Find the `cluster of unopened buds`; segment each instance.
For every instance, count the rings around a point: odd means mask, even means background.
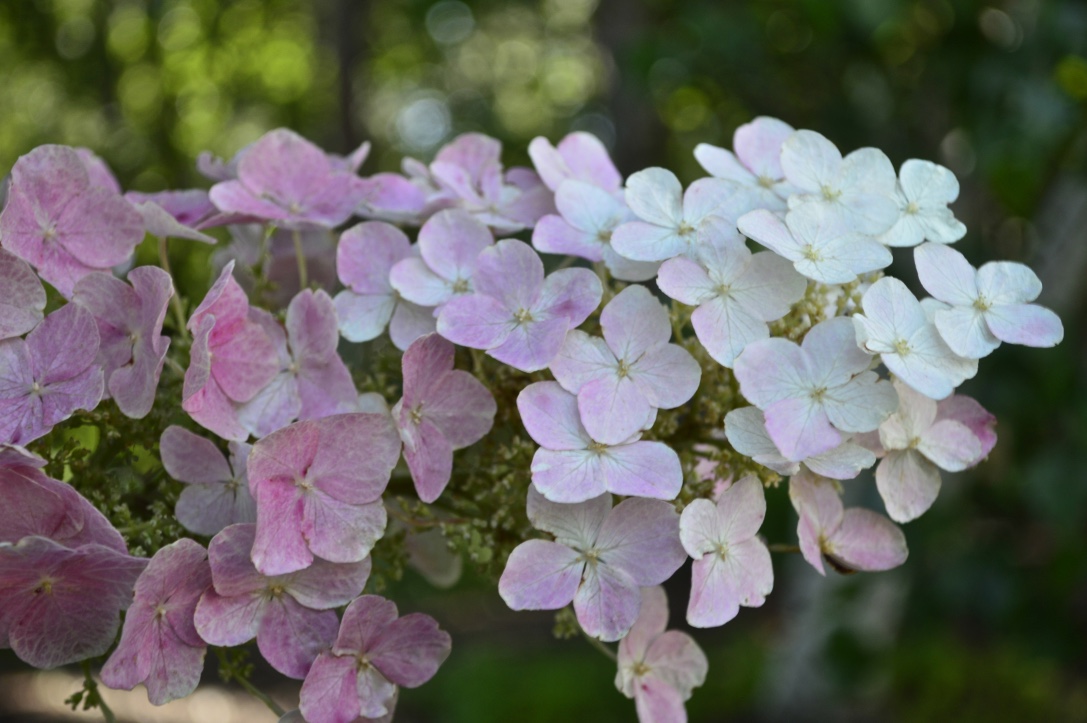
[[[874,147],[843,155],[822,135],[761,117],[735,131],[733,151],[701,144],[694,153],[709,175],[684,188],[670,171],[653,167],[622,179],[599,140],[583,132],[528,147],[536,169],[502,167],[498,141],[473,133],[456,138],[428,165],[408,158],[400,174],[357,175],[368,146],[345,158],[328,154],[287,129],[271,131],[228,162],[202,156],[198,168],[216,182],[209,190],[124,193],[104,163],[86,150],[43,145],[14,164],[0,226],[0,644],[34,667],[49,668],[108,654],[100,678],[109,687],[131,689],[142,682],[155,705],[186,696],[198,686],[208,646],[255,644],[272,668],[302,683],[300,709],[283,720],[329,723],[390,719],[400,690],[429,681],[450,652],[450,636],[427,614],[400,615],[394,602],[366,592],[374,552],[394,523],[414,534],[412,509],[430,509],[433,531],[449,517],[440,500],[458,495],[457,454],[490,435],[539,446],[512,474],[525,533],[500,554],[499,594],[512,610],[571,610],[586,637],[618,644],[616,684],[644,723],[685,721],[685,702],[707,674],[707,659],[688,634],[669,630],[664,583],[693,557],[686,621],[695,628],[721,626],[770,595],[774,576],[769,546],[758,533],[782,475],[798,519],[798,549],[816,570],[881,571],[903,564],[908,550],[901,528],[935,503],[942,475],[975,466],[995,445],[994,417],[956,390],[1002,342],[1049,348],[1064,335],[1057,315],[1036,304],[1040,280],[1021,263],[994,262],[975,268],[952,246],[966,231],[948,207],[960,190],[952,172],[929,161],[907,160],[899,171]],[[138,558],[102,510],[44,470],[58,443],[51,429],[111,401],[127,417],[141,419],[159,404],[178,409],[176,423],[158,431],[152,462],[183,486],[174,515],[191,534]],[[206,297],[187,314],[166,264],[130,268],[144,235],[212,243],[212,227],[226,227],[235,240],[212,258],[222,268]],[[400,354],[399,402],[359,388],[347,360],[376,358],[340,338]],[[844,482],[872,467],[886,513],[843,505]],[[927,299],[881,271],[909,246]],[[387,493],[396,476],[415,483],[414,506]],[[165,366],[183,377],[179,400],[159,389]]]

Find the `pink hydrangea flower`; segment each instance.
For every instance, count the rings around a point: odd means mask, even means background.
[[[635,215],[642,220],[626,223],[616,228],[611,240],[616,251],[626,258],[638,261],[662,261],[680,255],[693,255],[700,239],[700,232],[709,219],[728,219],[730,224],[747,207],[742,188],[731,182],[714,178],[696,180],[684,193],[679,181],[673,173],[662,168],[649,168],[632,175],[626,182],[626,202]]]
[[[96,322],[100,339],[99,359],[103,362],[107,390],[123,413],[130,417],[139,419],[147,415],[152,407],[170,340],[161,334],[170,298],[174,292],[172,280],[166,272],[154,266],[141,266],[127,273],[130,286],[110,274],[99,272],[86,275],[75,285],[72,300],[92,314]]]
[[[842,443],[842,433],[872,432],[896,408],[897,400],[892,386],[868,369],[871,358],[857,347],[852,323],[846,317],[836,317],[818,324],[809,331],[800,346],[779,337],[751,343],[736,360],[734,371],[743,396],[764,412],[767,432],[786,460],[798,461],[830,451]]]
[[[602,288],[599,278],[589,270],[576,268],[559,270],[545,277],[543,263],[531,246],[514,239],[506,239],[480,253],[473,277],[475,292],[452,300],[443,307],[438,318],[438,332],[456,344],[487,351],[489,355],[521,371],[530,372],[546,368],[558,353],[569,331],[580,325],[600,303]]]
[[[696,627],[715,627],[725,624],[738,614],[739,606],[760,607],[773,588],[773,571],[768,547],[756,536],[765,516],[766,504],[762,485],[756,477],[747,475],[723,491],[715,503],[705,499],[696,499],[685,508],[680,518],[680,537],[685,550],[693,558],[691,594],[687,612],[687,622]]]
[[[22,335],[30,331],[43,319],[46,302],[46,295],[43,285],[29,265],[13,254],[0,248],[0,341]]]
[[[853,479],[864,469],[872,467],[876,462],[876,454],[850,438],[846,438],[837,446],[825,452],[797,461],[787,459],[777,448],[766,429],[764,413],[756,407],[750,406],[732,410],[725,416],[725,430],[728,441],[740,453],[784,476],[792,476],[798,472],[802,464],[818,475],[838,480]]]
[[[26,443],[47,434],[55,425],[67,419],[78,409],[94,409],[100,400],[104,389],[102,368],[95,363],[99,348],[99,337],[94,318],[83,308],[74,304],[67,304],[45,318],[25,339],[14,338],[0,342],[0,442]]]
[[[273,316],[262,310],[252,310],[252,314],[276,345],[280,367],[278,374],[250,400],[239,406],[238,420],[252,435],[259,438],[285,426],[296,419],[306,420],[352,411],[358,395],[349,371],[337,352],[339,337],[338,322],[333,301],[324,290],[313,291],[308,289],[298,294],[288,306],[286,318],[286,333]]]
[[[960,252],[941,244],[929,243],[915,248],[915,261],[921,282],[927,291],[946,306],[934,313],[934,322],[942,338],[956,355],[973,359],[982,358],[997,348],[1002,341],[1036,347],[1053,347],[1063,339],[1064,331],[1059,317],[1049,309],[1032,303],[1041,292],[1042,284],[1034,272],[1024,265],[1012,262],[990,262],[976,270]]]
[[[617,444],[603,444],[593,439],[582,424],[576,397],[554,382],[537,382],[525,387],[518,396],[517,405],[523,422],[531,437],[541,446],[534,455],[531,468],[533,485],[548,500],[559,503],[581,503],[609,492],[614,494],[672,500],[679,493],[683,480],[682,467],[677,453],[661,441],[640,441],[639,433]]]
[[[862,313],[852,316],[857,342],[867,353],[878,354],[886,368],[904,382],[926,396],[938,400],[949,396],[959,384],[975,375],[978,367],[977,359],[964,359],[949,348],[927,316],[921,304],[901,281],[892,277],[884,277],[867,289],[862,298]]]
[[[122,189],[120,184],[106,162],[89,148],[81,147],[73,147],[87,173],[92,184],[116,193],[121,193]]]
[[[620,196],[585,181],[571,179],[563,181],[558,187],[555,197],[555,202],[560,215],[546,215],[539,220],[533,232],[532,243],[541,252],[576,256],[595,262],[603,261],[614,278],[627,281],[645,281],[654,277],[659,265],[653,262],[633,261],[622,256],[612,247],[611,240],[615,229],[625,222],[636,220]]]
[[[535,539],[520,544],[511,554],[499,582],[499,593],[508,606],[515,610],[554,610],[573,603],[577,619],[587,634],[606,641],[618,640],[628,633],[638,616],[640,605],[640,587],[662,584],[675,573],[686,558],[679,536],[679,516],[671,504],[660,500],[633,498],[625,500],[613,508],[610,493],[579,504],[567,505],[549,502],[533,487],[528,494],[528,516],[535,528],[554,534],[555,541]]]
[[[551,369],[557,380],[567,391],[576,394],[582,422],[593,439],[606,444],[619,444],[645,427],[658,408],[671,409],[682,405],[692,398],[701,380],[701,368],[691,354],[678,345],[670,343],[672,330],[667,311],[645,286],[631,285],[618,294],[603,308],[600,318],[604,339],[578,331],[569,333],[561,350],[551,364]]]
[[[786,179],[797,191],[789,197],[789,209],[812,203],[821,206],[832,216],[840,220],[848,230],[864,234],[880,234],[888,230],[899,218],[898,207],[895,200],[896,176],[891,162],[883,152],[875,148],[861,148],[843,158],[836,146],[821,134],[808,130],[799,130],[786,139],[782,146],[780,162]]]
[[[802,555],[820,574],[825,574],[823,563],[824,559],[836,569],[843,571],[879,571],[891,569],[904,563],[908,554],[906,541],[901,529],[885,517],[869,510],[860,508],[844,508],[835,483],[804,470],[790,478],[789,489],[790,499],[799,516],[798,534]]]
[[[0,496],[5,502],[0,508],[0,543],[15,543],[27,536],[42,536],[68,548],[77,548],[84,545],[98,545],[123,554],[128,552],[122,536],[99,511],[70,485],[49,477],[40,471],[46,461],[21,447],[10,445],[0,445]]]
[[[76,282],[88,273],[112,268],[129,260],[135,248],[144,237],[144,223],[138,212],[114,190],[95,185],[76,151],[65,146],[45,145],[37,148],[19,159],[14,166],[7,204],[0,215],[0,237],[4,248],[34,266],[42,278],[50,283],[65,297],[69,297]]]
[[[334,298],[341,334],[350,341],[361,342],[377,338],[388,325],[390,337],[398,349],[405,350],[411,342],[435,329],[435,320],[432,311],[406,300],[394,288],[390,279],[391,270],[398,262],[413,257],[411,244],[406,235],[396,227],[382,222],[365,222],[347,229],[340,237],[336,253],[338,278],[347,287]]]
[[[904,162],[900,168],[895,197],[899,207],[899,217],[893,226],[878,237],[881,242],[892,247],[905,247],[916,246],[926,240],[938,243],[952,243],[962,238],[966,232],[966,226],[955,218],[948,204],[956,200],[959,194],[959,184],[953,173],[943,166],[925,160],[911,159]]]
[[[209,196],[217,207],[226,212],[244,214],[286,226],[312,225],[335,227],[345,222],[362,200],[364,191],[353,171],[332,161],[324,151],[292,131],[285,129],[276,129],[264,135],[244,152],[237,164],[237,179],[223,181],[212,187]]]
[[[595,136],[586,132],[573,132],[564,137],[556,147],[543,137],[535,137],[528,146],[528,152],[543,183],[551,190],[557,192],[564,181],[573,180],[592,185],[614,196],[621,192],[622,178],[610,157],[603,143]]]
[[[20,659],[34,667],[48,669],[104,654],[114,641],[120,621],[119,613],[131,604],[133,586],[148,561],[100,544],[84,544],[72,549],[41,536],[27,536],[13,544],[0,542],[0,648],[11,648]]]
[[[691,316],[691,323],[700,342],[714,360],[726,367],[731,367],[735,359],[749,343],[770,337],[767,322],[782,318],[805,294],[807,287],[805,279],[792,268],[788,261],[772,252],[762,252],[752,255],[745,245],[736,243],[706,243],[700,247],[697,261],[684,257],[675,257],[662,264],[656,282],[663,293],[682,303],[698,307]]]
[[[215,536],[208,549],[214,587],[204,592],[195,611],[195,627],[201,637],[211,645],[238,646],[256,638],[261,654],[277,671],[291,678],[304,679],[317,655],[329,648],[335,639],[340,620],[333,609],[347,604],[361,593],[371,570],[370,559],[348,564],[337,564],[317,559],[305,570],[279,576],[264,576],[256,569],[250,557],[255,538],[255,524],[239,524],[228,527]]]
[[[129,690],[144,682],[151,704],[160,705],[191,694],[199,684],[207,646],[194,626],[193,618],[198,600],[212,582],[207,552],[201,545],[189,539],[182,539],[159,549],[135,583],[134,599],[126,614],[120,642],[102,669],[102,682],[110,688]]]
[[[493,237],[485,225],[461,209],[449,209],[435,214],[420,229],[417,246],[420,256],[409,255],[393,265],[388,278],[392,286],[405,300],[420,306],[442,308],[450,299],[473,292],[472,278],[480,253],[494,244]]]
[[[180,222],[174,215],[149,197],[141,198],[130,193],[125,196],[131,203],[143,219],[145,231],[158,238],[182,238],[209,244],[217,243],[216,239]],[[249,217],[236,217],[230,214],[218,214],[219,218],[208,225],[222,225],[227,222],[251,220]]]
[[[218,279],[189,319],[188,326],[193,335],[189,366],[185,376],[182,407],[196,422],[225,439],[244,442],[249,432],[239,421],[237,405],[248,401],[270,383],[279,370],[279,360],[274,342],[262,324],[255,320],[244,292],[232,276],[234,263],[230,262],[223,270]]]
[[[640,611],[637,620],[618,648],[618,669],[614,684],[624,695],[635,700],[639,723],[686,723],[687,717],[684,704],[691,696],[693,689],[704,684],[708,668],[708,662],[705,655],[694,640],[688,634],[674,630],[666,630],[668,623],[668,603],[663,587],[642,587]]]
[[[740,217],[738,227],[743,234],[792,262],[796,271],[808,278],[827,284],[843,284],[852,282],[860,275],[887,267],[892,261],[891,252],[874,238],[854,231],[823,204],[805,204],[788,211],[783,220],[780,216],[765,210],[755,210]]]
[[[455,345],[436,334],[430,334],[413,342],[403,356],[403,397],[391,411],[404,444],[403,453],[420,499],[428,503],[435,501],[443,492],[451,477],[454,451],[474,444],[490,431],[497,408],[494,398],[484,385],[469,373],[454,369]]]
[[[172,233],[157,233],[149,227],[148,232],[160,236],[172,236],[186,229],[190,231],[220,225],[225,219],[211,201],[208,192],[202,189],[187,189],[183,190],[168,190],[155,193],[146,193],[131,191],[125,193],[125,198],[138,207],[142,204],[150,202],[169,215],[183,229],[176,229],[168,225],[159,230]],[[214,238],[200,234],[196,236],[179,236],[195,240],[215,243]]]
[[[175,515],[183,527],[198,535],[213,536],[230,524],[256,522],[256,506],[248,490],[247,458],[252,446],[244,443],[229,442],[230,458],[229,463],[213,442],[176,425],[170,425],[160,437],[160,456],[166,472],[173,478],[186,484],[175,506]]]
[[[957,472],[974,465],[988,453],[991,443],[984,446],[976,434],[964,423],[946,414],[941,415],[937,403],[896,379],[895,386],[899,399],[899,409],[880,425],[877,436],[868,442],[882,458],[876,472],[877,487],[891,519],[900,523],[908,522],[918,517],[930,508],[938,495],[941,485],[940,471]]]
[[[760,116],[736,129],[733,136],[733,151],[702,143],[695,147],[694,156],[701,166],[712,176],[733,181],[743,186],[749,198],[747,210],[761,208],[773,211],[784,211],[786,207],[785,199],[795,190],[785,180],[785,175],[781,165],[781,149],[784,142],[795,131],[791,126],[775,118]]]
[[[257,525],[252,560],[263,575],[281,575],[308,568],[317,556],[336,563],[361,562],[384,532],[387,518],[381,496],[400,455],[401,442],[392,418],[386,414],[345,414],[295,423],[256,442],[249,456],[248,467],[250,490],[257,504]]]
[[[448,656],[451,648],[451,638],[430,616],[415,613],[400,617],[394,602],[373,595],[365,595],[352,602],[345,611],[338,635],[331,651],[323,653],[318,657],[302,685],[300,709],[308,723],[351,723],[358,718],[379,718],[389,714],[396,700],[397,686],[412,688],[419,686],[431,679]]]
[[[211,256],[212,266],[218,274],[231,261],[235,262],[234,277],[249,294],[256,288],[256,273],[267,283],[261,287],[262,299],[270,309],[285,308],[301,290],[296,250],[294,240],[297,233],[307,266],[309,284],[322,288],[331,289],[336,283],[335,253],[336,245],[335,239],[330,229],[313,226],[292,230],[278,227],[268,237],[268,229],[262,224],[249,222],[228,225],[231,243],[216,250]]]

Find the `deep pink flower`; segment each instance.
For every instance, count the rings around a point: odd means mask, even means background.
[[[212,442],[176,425],[170,425],[160,437],[160,457],[166,472],[175,479],[187,484],[176,502],[175,515],[182,526],[196,534],[213,536],[230,524],[256,522],[256,507],[248,489],[247,460],[251,445],[230,441],[230,463]]]
[[[188,326],[193,335],[189,367],[186,371],[182,406],[195,421],[224,438],[243,442],[249,434],[238,418],[237,404],[249,401],[272,380],[278,371],[278,358],[273,340],[263,326],[254,319],[244,292],[232,276],[234,264],[230,262],[223,270],[219,278],[189,319]]]
[[[618,648],[618,669],[615,680],[616,687],[626,696],[635,700],[639,723],[686,723],[687,719],[684,702],[690,698],[693,688],[701,686],[705,680],[708,667],[706,656],[690,636],[680,631],[668,630],[668,601],[663,587],[642,587],[640,611],[637,620]]]
[[[658,408],[671,409],[690,401],[701,381],[701,370],[696,360],[681,346],[670,343],[672,330],[667,311],[645,286],[633,285],[624,289],[605,306],[600,315],[603,339],[575,330],[568,334],[561,350],[551,364],[551,369],[557,380],[566,390],[577,395],[581,419],[590,435],[599,442],[610,444],[622,442],[647,426]]]
[[[254,566],[250,556],[255,537],[255,524],[241,524],[228,527],[215,536],[208,549],[214,587],[203,594],[195,613],[195,626],[201,637],[212,645],[237,646],[255,638],[262,655],[276,670],[289,677],[300,679],[305,677],[317,655],[331,647],[340,622],[333,609],[347,604],[361,593],[370,572],[371,564],[368,558],[356,563],[337,564],[318,559],[305,570],[280,576],[263,576]]]
[[[395,603],[377,596],[365,595],[352,602],[345,612],[336,641],[330,652],[322,653],[312,667],[302,687],[300,709],[308,723],[351,723],[359,717],[376,718],[386,715],[395,702],[396,686],[411,688],[418,687],[433,677],[450,652],[451,638],[430,616],[414,613],[400,618]]]
[[[0,340],[21,336],[34,328],[43,319],[46,302],[46,294],[41,282],[29,265],[14,255],[0,248]]]
[[[480,381],[467,372],[454,369],[455,345],[436,334],[430,334],[413,342],[403,356],[403,397],[391,411],[404,444],[403,453],[420,498],[427,503],[437,500],[451,478],[454,451],[474,444],[490,431],[497,408],[493,396]]]
[[[130,690],[140,683],[145,684],[150,702],[157,706],[191,694],[199,684],[207,646],[194,627],[193,618],[198,600],[212,582],[207,552],[201,545],[189,539],[181,539],[157,551],[135,584],[134,599],[126,614],[120,642],[102,669],[102,682],[110,688]]]
[[[114,190],[93,184],[77,151],[64,146],[46,145],[37,148],[18,160],[13,169],[7,204],[0,216],[0,237],[3,247],[34,266],[40,275],[66,297],[70,296],[75,283],[89,272],[108,269],[127,261],[144,236],[144,225],[140,214]]]
[[[357,393],[349,371],[337,352],[339,333],[335,307],[331,298],[322,290],[314,291],[306,289],[293,299],[287,309],[286,332],[271,315],[261,310],[251,312],[275,343],[280,364],[279,373],[249,401],[241,405],[238,410],[240,423],[255,437],[265,436],[297,419],[313,419],[354,410]]]
[[[364,191],[353,171],[332,161],[320,148],[290,130],[277,129],[268,133],[245,150],[237,164],[237,180],[224,180],[211,188],[210,198],[222,211],[249,215],[289,227],[309,224],[328,227],[338,226],[348,219],[362,200]]]
[[[131,287],[110,274],[98,272],[87,275],[76,284],[73,295],[73,302],[87,309],[95,318],[100,338],[99,358],[103,363],[107,390],[123,413],[132,418],[143,418],[152,408],[170,339],[161,333],[169,301],[174,292],[172,280],[163,270],[152,266],[141,266],[127,273]]]
[[[317,556],[333,562],[359,562],[367,556],[374,543],[383,536],[387,519],[381,497],[400,454],[401,440],[390,415],[361,413],[337,415],[316,420],[298,422],[271,434],[255,444],[248,460],[249,487],[257,504],[257,528],[252,560],[263,575],[281,575],[307,568]]]
[[[569,331],[580,325],[598,305],[602,294],[602,287],[598,277],[587,269],[565,269],[554,272],[545,278],[543,263],[531,246],[514,239],[506,239],[480,253],[473,278],[475,292],[449,301],[438,316],[438,332],[455,343],[468,347],[487,350],[489,355],[522,371],[536,371],[549,365],[559,352]]]
[[[534,526],[555,535],[555,541],[536,539],[521,543],[511,554],[499,583],[499,593],[510,608],[516,610],[550,610],[562,608],[572,602],[579,622],[587,634],[608,641],[615,641],[625,636],[638,617],[641,587],[661,584],[675,573],[686,558],[679,536],[679,516],[669,502],[636,498],[627,499],[613,508],[610,493],[579,504],[557,504],[548,501],[532,487],[528,496],[528,516]]]
[[[93,409],[101,399],[104,387],[102,369],[95,362],[99,347],[99,336],[94,319],[89,312],[76,304],[67,304],[48,316],[24,339],[15,338],[0,342],[0,442],[26,443],[47,434],[54,426],[68,418],[77,409]]]

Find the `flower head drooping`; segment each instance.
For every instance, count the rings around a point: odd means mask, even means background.
[[[743,234],[792,262],[796,271],[810,279],[827,284],[842,284],[852,282],[860,275],[886,267],[893,261],[890,251],[872,237],[856,232],[823,204],[806,204],[788,211],[783,219],[767,210],[755,210],[739,218],[738,227]]]
[[[481,382],[470,374],[453,368],[455,348],[452,343],[436,334],[430,334],[413,342],[403,356],[403,397],[391,411],[404,444],[403,453],[420,499],[428,503],[435,501],[444,490],[451,477],[454,451],[471,445],[483,438],[491,428],[497,408],[493,396]]]
[[[614,684],[626,697],[634,699],[639,723],[684,723],[687,719],[684,703],[691,697],[693,689],[704,684],[708,668],[706,656],[690,636],[680,631],[666,630],[668,623],[668,604],[664,589],[658,586],[642,587],[640,610],[637,620],[618,648],[618,669]]]
[[[799,516],[798,534],[802,555],[820,574],[825,574],[823,563],[824,558],[836,568],[848,571],[878,571],[891,569],[904,563],[908,554],[905,538],[901,530],[885,517],[869,510],[860,508],[844,508],[834,482],[819,477],[806,470],[802,470],[790,478],[789,493],[791,501]]]
[[[552,191],[557,192],[565,180],[573,180],[594,186],[613,196],[621,192],[622,177],[616,168],[603,143],[595,136],[586,132],[569,133],[555,147],[544,137],[535,137],[528,146],[529,154],[543,183]]]
[[[374,543],[383,536],[387,519],[381,497],[400,454],[401,441],[390,415],[352,413],[299,422],[274,432],[256,443],[250,453],[248,467],[250,490],[257,504],[257,529],[251,559],[263,575],[280,575],[308,568],[316,556],[334,562],[359,562],[367,556]]]
[[[687,613],[688,623],[696,627],[715,627],[725,624],[738,614],[739,606],[760,607],[773,588],[773,572],[769,551],[757,534],[765,516],[766,506],[762,485],[754,475],[747,475],[723,491],[716,503],[703,499],[696,499],[684,509],[680,521],[680,538],[687,553],[693,558],[691,595]]]
[[[264,327],[254,319],[244,292],[232,276],[234,263],[230,261],[189,320],[188,327],[193,334],[190,365],[186,372],[182,406],[194,420],[223,438],[235,441],[244,441],[249,433],[238,419],[238,404],[247,402],[271,382],[278,371],[278,357],[274,342]]]
[[[711,219],[735,220],[746,207],[746,199],[742,188],[735,183],[715,178],[697,180],[684,192],[679,181],[673,173],[663,168],[650,168],[634,174],[627,181],[626,201],[632,211],[640,220],[626,223],[615,229],[612,240],[615,250],[624,257],[637,261],[658,262],[680,255],[691,255],[696,252],[703,226]]]
[[[95,363],[99,348],[99,335],[92,315],[77,304],[67,304],[45,318],[25,339],[14,338],[0,342],[0,442],[25,444],[46,434],[57,424],[68,419],[76,409],[94,409],[100,400],[104,389],[102,368]]]
[[[876,461],[876,455],[850,438],[845,438],[839,445],[828,451],[797,461],[787,459],[777,448],[766,429],[764,413],[756,407],[750,406],[732,410],[725,416],[725,430],[729,443],[740,453],[784,476],[796,475],[802,464],[818,475],[838,480],[853,479],[864,469],[870,468]]]
[[[364,191],[353,171],[333,162],[321,149],[295,133],[285,129],[276,129],[268,133],[245,150],[237,164],[237,178],[223,181],[212,187],[209,198],[224,212],[242,214],[294,228],[303,225],[334,227],[344,223],[363,199]]]
[[[494,244],[493,235],[484,224],[461,209],[451,209],[434,214],[420,229],[418,243],[419,258],[409,254],[392,266],[389,277],[390,284],[403,298],[416,305],[434,308],[439,311],[449,300],[473,292],[473,275],[480,252]]]
[[[147,563],[146,559],[131,557],[125,552],[96,543],[84,544],[72,549],[42,536],[27,536],[15,543],[0,543],[0,648],[11,648],[20,659],[34,667],[48,669],[104,654],[115,639],[119,623],[119,613],[132,602],[133,585]]]
[[[523,388],[517,402],[522,421],[532,438],[541,446],[534,455],[531,468],[534,487],[548,500],[559,503],[581,503],[609,492],[614,494],[671,500],[679,493],[683,480],[682,467],[677,453],[660,441],[640,441],[638,433],[617,444],[604,444],[592,438],[582,424],[576,397],[554,382],[538,382]]]
[[[733,138],[733,151],[702,143],[695,147],[694,154],[701,166],[712,176],[732,181],[742,185],[749,198],[745,211],[761,208],[773,211],[783,211],[787,208],[785,199],[795,190],[785,180],[785,175],[781,165],[781,149],[784,142],[795,131],[791,126],[775,118],[760,116],[736,129]]]
[[[28,264],[13,254],[0,248],[0,341],[22,335],[30,331],[43,319],[46,302],[46,292],[41,282]]]
[[[899,217],[893,226],[878,237],[881,242],[890,247],[907,247],[916,246],[926,240],[938,243],[952,243],[962,238],[966,231],[966,226],[956,219],[947,205],[956,200],[959,194],[959,184],[953,173],[943,166],[925,160],[911,159],[903,163],[899,173],[896,197],[899,207]]]
[[[551,364],[551,370],[564,389],[577,395],[581,419],[593,439],[606,444],[618,444],[645,428],[658,408],[671,409],[686,403],[695,394],[701,379],[701,369],[690,353],[677,344],[669,343],[672,333],[667,311],[646,287],[631,285],[618,294],[603,308],[600,318],[604,339],[578,331],[571,332],[558,355]]]
[[[351,723],[359,717],[378,718],[388,714],[396,699],[397,686],[411,688],[418,687],[433,677],[450,652],[451,638],[430,616],[415,613],[400,617],[394,602],[372,595],[363,595],[350,604],[345,612],[338,635],[330,651],[319,656],[307,676],[301,691],[300,710],[308,723]]]
[[[128,272],[130,286],[110,274],[99,272],[89,274],[75,284],[73,302],[87,309],[95,318],[101,343],[99,354],[106,380],[106,389],[125,415],[138,419],[147,415],[152,407],[170,341],[169,337],[161,335],[169,301],[174,292],[173,283],[169,275],[158,267],[142,266]]]
[[[314,291],[307,289],[297,295],[288,306],[286,318],[286,332],[272,316],[262,310],[252,310],[251,315],[265,330],[276,345],[280,363],[279,373],[250,400],[238,407],[239,422],[255,437],[265,436],[297,419],[313,419],[354,410],[357,393],[349,371],[337,352],[339,333],[335,307],[331,298],[322,290]]]
[[[554,272],[545,278],[543,263],[530,246],[516,239],[506,239],[480,253],[473,277],[475,292],[452,300],[441,310],[438,319],[438,333],[455,343],[472,348],[487,350],[489,355],[521,371],[530,372],[545,368],[554,360],[570,330],[581,324],[599,304],[603,288],[598,277],[587,269],[565,269]]]
[[[863,313],[852,316],[857,342],[868,353],[880,355],[881,360],[890,372],[917,391],[933,399],[939,400],[949,396],[958,385],[977,374],[978,361],[963,358],[955,354],[940,336],[935,325],[928,318],[921,304],[901,281],[892,277],[884,277],[872,285],[862,296]]]
[[[782,144],[781,163],[786,179],[798,190],[788,198],[790,210],[809,204],[815,204],[823,208],[827,214],[841,222],[847,231],[875,235],[887,231],[898,219],[898,207],[895,200],[896,178],[893,166],[883,152],[874,148],[864,148],[854,151],[844,158],[834,144],[820,134],[809,130],[798,130]]]
[[[972,359],[982,358],[997,348],[1002,341],[1034,347],[1053,347],[1063,339],[1064,331],[1059,317],[1049,309],[1032,303],[1041,292],[1042,284],[1033,271],[1024,265],[1012,262],[990,262],[976,269],[956,250],[943,245],[930,243],[915,248],[915,260],[920,280],[926,290],[945,306],[935,311],[934,320],[938,333],[956,355]]]
[[[193,617],[199,598],[212,583],[207,551],[196,542],[183,538],[158,550],[136,581],[133,602],[126,614],[120,642],[102,669],[102,682],[110,688],[130,690],[141,682],[145,684],[150,702],[159,705],[187,696],[197,688],[203,668],[207,644],[194,627]]]
[[[398,349],[405,350],[414,339],[435,330],[435,320],[431,310],[412,303],[401,296],[394,288],[389,274],[397,262],[413,257],[412,248],[406,235],[396,227],[382,222],[365,222],[349,228],[341,234],[336,254],[339,279],[347,288],[337,294],[335,302],[341,333],[348,341],[361,342],[377,338],[388,326],[390,337]]]
[[[918,517],[931,507],[939,492],[941,484],[940,470],[959,472],[975,464],[992,448],[987,439],[985,446],[970,427],[947,414],[940,415],[938,403],[896,380],[895,386],[899,399],[899,409],[882,423],[877,434],[864,435],[863,439],[876,438],[868,442],[882,458],[876,472],[877,487],[891,519],[900,523],[908,522]]]
[[[808,283],[794,270],[787,260],[772,252],[761,252],[754,255],[742,244],[710,242],[701,246],[697,261],[684,257],[676,257],[664,262],[658,274],[657,283],[663,293],[682,303],[698,307],[691,316],[691,322],[700,342],[714,360],[726,367],[731,367],[736,358],[749,343],[770,337],[767,323],[782,318],[804,295]]]
[[[171,477],[186,484],[177,501],[174,514],[183,527],[198,535],[213,536],[230,524],[256,521],[256,506],[249,492],[246,464],[251,445],[230,441],[230,463],[212,442],[176,425],[170,425],[160,437],[160,455],[165,470]]]
[[[848,319],[839,317],[822,322],[811,329],[800,346],[782,338],[771,338],[750,344],[736,361],[734,372],[744,396],[764,412],[767,432],[786,460],[798,461],[830,451],[842,443],[841,432],[852,433],[872,431],[896,408],[897,400],[892,387],[868,369],[870,358],[856,346],[853,326]]]
[[[262,655],[277,671],[289,677],[304,679],[317,655],[332,646],[340,622],[333,609],[347,604],[361,593],[372,567],[369,558],[354,563],[338,564],[317,559],[305,570],[278,576],[264,576],[256,569],[250,557],[255,537],[255,525],[239,524],[228,527],[215,536],[208,548],[213,588],[203,593],[195,612],[195,626],[201,637],[212,645],[238,646],[255,638]]]
[[[19,159],[12,170],[12,180],[7,203],[0,215],[0,236],[4,248],[34,266],[40,275],[66,297],[70,297],[75,283],[89,272],[107,270],[128,260],[145,234],[142,217],[117,191],[93,184],[76,150],[64,146],[46,145],[37,148]]]
[[[639,586],[658,585],[672,576],[687,558],[679,539],[679,517],[670,503],[659,500],[631,498],[612,508],[611,494],[605,494],[574,506],[549,502],[533,488],[529,488],[528,517],[535,527],[553,534],[556,541],[530,540],[513,549],[499,583],[499,593],[510,608],[516,610],[544,610],[559,609],[573,602],[578,621],[587,634],[606,641],[620,640],[630,630],[638,615],[640,604]]]

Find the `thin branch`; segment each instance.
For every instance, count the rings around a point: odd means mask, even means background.
[[[779,543],[772,543],[767,546],[770,552],[783,553],[800,553],[801,549],[798,545]]]
[[[170,278],[172,283],[174,283],[174,288],[170,303],[175,316],[175,320],[178,326],[178,332],[181,337],[186,338],[188,336],[186,316],[179,296],[171,269],[168,254],[168,240],[166,236],[162,236],[158,238],[158,249],[160,265]]]
[[[249,681],[245,678],[240,676],[234,676],[233,679],[246,690],[255,697],[262,701],[274,714],[280,717],[284,716],[286,711],[267,695],[258,689]]]
[[[299,280],[299,287],[302,291],[308,288],[308,275],[307,264],[302,243],[300,230],[294,229],[292,235],[298,270]]]
[[[618,663],[616,653],[599,640],[592,637],[579,626],[579,629],[582,635],[589,643],[593,647],[599,651],[607,657],[613,662]]]

